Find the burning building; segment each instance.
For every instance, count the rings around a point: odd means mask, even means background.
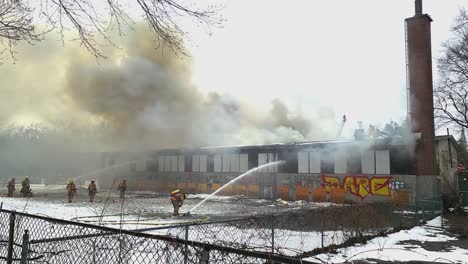
[[[440,168],[447,166],[440,158],[436,158],[436,144],[438,157],[446,139],[443,137],[435,138],[434,121],[431,47],[430,16],[422,13],[421,0],[415,0],[416,11],[414,16],[405,20],[408,103],[408,118],[411,130],[406,137],[394,138],[364,139],[353,141],[313,141],[299,143],[182,149],[167,149],[144,154],[143,156],[133,158],[139,162],[134,162],[130,167],[131,172],[120,170],[120,177],[127,177],[132,187],[136,189],[168,192],[175,187],[190,192],[210,193],[236,177],[256,167],[281,160],[285,162],[248,175],[224,189],[222,194],[231,195],[242,195],[259,198],[281,198],[287,200],[328,201],[339,202],[350,201],[359,202],[386,201],[390,200],[403,203],[413,203],[418,199],[425,198],[440,194],[441,181]],[[108,166],[110,161],[114,162],[118,158],[114,153],[106,156],[103,165]],[[450,164],[456,159],[456,155],[450,155]]]

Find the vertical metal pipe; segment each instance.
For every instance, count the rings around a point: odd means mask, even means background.
[[[15,211],[13,211],[10,216],[9,231],[8,249],[7,256],[7,264],[12,264],[13,260],[12,261],[13,253],[14,234],[16,216]]]
[[[28,260],[29,246],[29,237],[28,230],[25,230],[23,235],[23,239],[21,255],[21,259],[20,264],[27,264]]]

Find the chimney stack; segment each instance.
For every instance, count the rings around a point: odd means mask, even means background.
[[[415,0],[415,16],[422,15],[422,0]]]
[[[408,104],[408,115],[413,133],[417,133],[421,135],[421,139],[416,148],[416,175],[438,175],[438,170],[435,158],[435,132],[434,119],[433,96],[432,64],[431,45],[431,25],[432,20],[428,14],[422,14],[422,0],[415,0],[416,15],[405,20],[406,38],[407,68]]]

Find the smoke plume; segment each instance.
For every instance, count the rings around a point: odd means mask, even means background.
[[[121,149],[149,149],[175,147],[190,147],[224,145],[277,143],[328,138],[336,132],[325,129],[329,124],[338,126],[333,114],[320,120],[314,120],[314,115],[293,111],[283,102],[278,99],[273,100],[270,105],[252,105],[241,100],[232,95],[202,92],[192,81],[192,66],[189,58],[182,58],[166,49],[163,51],[154,49],[153,36],[143,28],[137,27],[136,31],[128,34],[125,41],[118,50],[108,50],[108,59],[99,64],[88,54],[78,47],[70,46],[61,49],[56,42],[49,40],[37,46],[20,48],[20,61],[15,65],[4,65],[0,78],[1,93],[0,120],[4,126],[13,125],[26,116],[38,122],[54,127],[61,123],[76,129],[94,131],[89,133],[99,135],[100,142],[106,146]]]

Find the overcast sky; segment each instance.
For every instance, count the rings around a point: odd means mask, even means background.
[[[390,120],[399,121],[405,116],[406,106],[404,19],[414,15],[414,0],[334,0],[302,0],[288,1],[266,0],[228,0],[222,14],[227,20],[222,29],[214,29],[213,35],[209,36],[202,34],[194,36],[192,48],[195,64],[195,79],[201,89],[228,93],[257,102],[260,98],[266,102],[278,97],[287,101],[290,106],[299,108],[307,112],[316,109],[326,109],[334,112],[338,122],[344,113],[348,118],[345,133],[350,135],[358,120],[382,125]],[[435,20],[432,24],[432,54],[434,58],[440,53],[440,44],[450,36],[449,28],[460,7],[468,7],[468,0],[423,0],[423,12],[429,14]],[[437,78],[437,69],[434,63],[434,82]]]

